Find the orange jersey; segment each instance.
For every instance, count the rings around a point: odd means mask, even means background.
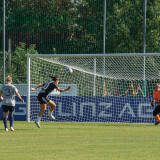
[[[160,90],[158,91],[154,90],[153,92],[153,96],[156,101],[160,101]]]

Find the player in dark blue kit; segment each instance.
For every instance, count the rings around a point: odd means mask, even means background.
[[[36,126],[40,128],[40,123],[39,123],[43,114],[46,110],[46,106],[49,105],[50,107],[49,111],[48,116],[49,117],[53,119],[55,119],[55,118],[52,114],[53,111],[56,106],[56,105],[53,101],[48,98],[48,94],[52,92],[55,88],[56,89],[61,92],[64,92],[69,90],[73,87],[69,86],[68,88],[64,89],[62,89],[57,86],[59,81],[58,78],[57,74],[55,77],[52,77],[52,81],[49,82],[44,84],[39,84],[33,88],[30,89],[33,91],[38,88],[41,87],[42,87],[42,88],[38,95],[38,100],[40,103],[40,105],[41,109],[39,113],[36,121],[35,122]]]

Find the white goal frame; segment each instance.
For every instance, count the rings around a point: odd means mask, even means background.
[[[30,84],[31,86],[30,81],[30,58],[35,57],[119,57],[126,56],[124,57],[131,56],[136,56],[136,57],[140,56],[144,56],[144,67],[142,68],[143,72],[143,79],[145,82],[145,56],[160,56],[160,53],[144,53],[146,54],[142,53],[118,53],[116,54],[28,54],[27,57],[27,108],[26,121],[29,122],[30,122]],[[104,72],[105,74],[105,69]],[[103,65],[105,65],[104,63]]]

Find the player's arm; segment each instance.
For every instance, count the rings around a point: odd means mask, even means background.
[[[73,87],[71,86],[69,86],[69,87],[65,89],[57,88],[56,89],[61,92],[64,92],[69,90]]]
[[[0,99],[3,100],[2,93],[2,91],[0,91]]]
[[[151,103],[151,107],[152,105],[154,108],[154,104],[155,100],[154,97]]]
[[[16,94],[21,101],[23,104],[24,102],[24,101],[18,92],[17,90],[16,93]]]
[[[38,88],[43,86],[43,84],[39,84],[33,88],[31,88],[31,91],[33,91],[37,89]]]

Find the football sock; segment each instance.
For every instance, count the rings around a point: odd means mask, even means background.
[[[52,115],[53,111],[49,111],[49,113],[47,114]]]
[[[160,119],[158,113],[155,117],[158,122],[160,122]]]
[[[4,127],[7,128],[8,128],[7,125],[7,118],[3,117]]]
[[[39,122],[41,119],[42,118],[38,116],[36,122]]]
[[[11,115],[9,115],[10,124],[10,128],[12,126],[13,128],[13,118],[14,120],[13,115],[12,113]]]

